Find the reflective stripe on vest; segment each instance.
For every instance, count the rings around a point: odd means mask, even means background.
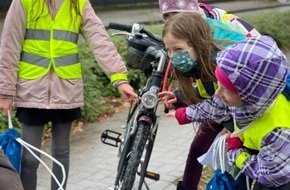
[[[21,57],[21,61],[30,63],[31,64],[42,67],[47,68],[48,68],[49,64],[51,59],[37,55],[25,52],[22,52]],[[67,66],[78,63],[79,61],[78,54],[73,54],[71,55],[54,58],[53,57],[54,61],[56,67],[65,66]]]
[[[78,61],[78,54],[76,54],[55,58],[51,59],[49,58],[43,57],[25,52],[22,52],[21,61],[20,60],[21,69],[19,72],[19,76],[22,76],[22,78],[30,80],[38,78],[48,73],[51,67],[50,65],[51,61],[54,68],[55,66],[54,70],[57,70],[61,78],[69,79],[73,79],[78,78],[82,75],[81,70],[81,66]],[[66,76],[70,76],[71,77],[66,77]]]
[[[128,79],[126,74],[122,73],[116,73],[112,75],[111,74],[110,79],[111,83],[113,83],[118,80],[122,80],[127,81]]]
[[[270,108],[270,109],[254,122],[251,125],[240,137],[243,142],[243,145],[248,148],[256,150],[259,150],[261,146],[263,138],[276,128],[286,128],[290,129],[290,122],[289,118],[290,108],[290,101],[282,94],[280,94],[273,105]]]
[[[54,29],[53,32],[53,39],[67,41],[77,44],[78,40],[78,33],[70,32],[71,31],[60,30]],[[43,40],[50,40],[50,32],[49,30],[33,29],[27,29],[26,32],[25,39]]]
[[[50,59],[48,58],[47,58],[37,55],[25,52],[22,52],[21,54],[21,58],[20,60],[24,62],[29,62],[27,63],[33,64],[37,66],[39,66],[44,68],[48,68],[48,67],[50,63]]]

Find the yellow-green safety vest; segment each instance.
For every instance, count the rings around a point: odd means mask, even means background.
[[[79,62],[78,51],[78,38],[80,27],[82,20],[81,16],[71,7],[70,0],[64,0],[63,3],[54,19],[51,18],[48,8],[44,0],[39,1],[27,0],[20,0],[26,12],[27,19],[26,32],[22,51],[19,64],[19,78],[30,80],[39,78],[48,73],[52,67],[56,73],[60,78],[67,79],[74,79],[81,78],[82,76],[81,66]],[[80,13],[82,14],[86,0],[78,0]]]
[[[265,136],[276,128],[280,127],[283,128],[290,128],[290,122],[289,118],[290,108],[290,101],[282,94],[280,94],[274,103],[268,111],[254,122],[251,125],[244,133],[240,135],[241,140],[242,140],[245,147],[256,150],[259,150],[261,146],[262,141]]]
[[[208,86],[204,86],[206,85],[199,79],[196,79],[196,84],[198,89],[199,95],[203,98],[207,99],[212,97],[214,93],[214,90],[215,92],[218,88],[218,86],[216,82],[213,82],[210,84],[213,89],[209,90],[211,89],[208,89]]]

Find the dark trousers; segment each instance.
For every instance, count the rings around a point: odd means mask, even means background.
[[[0,190],[23,190],[23,187],[19,175],[13,167],[8,159],[2,150],[0,148]]]
[[[63,187],[65,190],[66,186],[67,179],[69,172],[70,148],[69,144],[71,127],[72,122],[68,122],[66,123],[52,123],[52,144],[51,148],[52,156],[57,160],[64,166],[66,174],[66,179],[65,183]],[[36,190],[37,184],[37,169],[39,165],[39,161],[34,157],[32,155],[29,151],[24,148],[22,155],[21,178],[23,184],[24,190]],[[29,125],[21,123],[22,135],[23,140],[37,148],[41,148],[41,143],[44,126],[42,125],[39,126]],[[63,177],[62,171],[60,166],[54,163],[52,171],[61,184]],[[51,190],[57,190],[59,187],[53,178],[51,180]],[[40,153],[34,153],[39,156]]]
[[[198,187],[199,182],[202,174],[203,166],[198,162],[197,158],[206,153],[213,142],[215,138],[223,128],[224,127],[220,125],[212,126],[211,127],[207,124],[201,124],[191,144],[186,163],[183,177],[182,186],[187,190],[196,190]]]

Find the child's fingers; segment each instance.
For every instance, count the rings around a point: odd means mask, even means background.
[[[171,105],[174,105],[172,104],[176,103],[177,99],[176,101],[176,98],[171,98],[173,99],[168,99],[167,103]]]

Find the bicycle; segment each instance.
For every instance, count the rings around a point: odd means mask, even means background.
[[[141,190],[144,183],[147,190],[149,190],[149,187],[145,180],[145,177],[155,180],[159,180],[159,174],[147,171],[148,166],[156,137],[158,128],[159,119],[156,113],[159,104],[158,93],[163,90],[167,82],[168,69],[170,67],[163,43],[161,38],[144,29],[145,28],[136,23],[132,25],[126,25],[114,23],[110,23],[108,28],[123,31],[116,34],[125,34],[129,36],[127,39],[128,43],[128,52],[127,65],[130,67],[141,69],[145,72],[147,79],[145,86],[140,88],[138,92],[140,99],[131,105],[129,109],[128,115],[123,136],[122,139],[120,133],[110,130],[105,130],[102,134],[101,138],[103,143],[118,147],[119,145],[119,154],[120,156],[113,190],[132,190],[135,182],[139,187],[136,189]],[[139,176],[139,181],[136,180],[136,176]],[[166,65],[167,67],[165,72]]]

